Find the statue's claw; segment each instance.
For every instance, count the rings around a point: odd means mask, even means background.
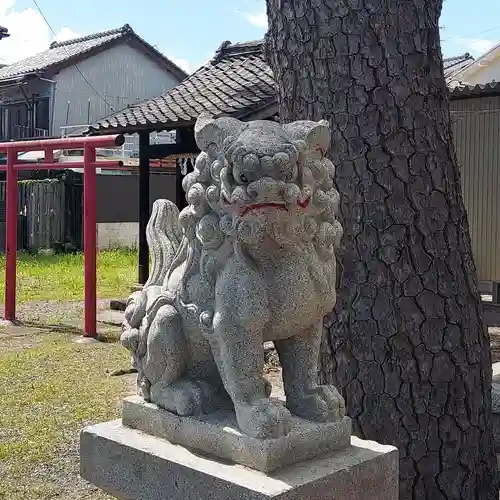
[[[203,413],[203,395],[201,387],[195,381],[185,380],[181,380],[162,387],[161,382],[151,387],[151,397],[153,401],[161,407],[182,416],[199,415]]]
[[[216,385],[212,385],[203,380],[182,379],[167,386],[162,386],[161,382],[151,387],[151,398],[159,406],[181,416],[186,416],[201,415],[229,405],[229,397],[222,387]]]
[[[252,403],[239,403],[235,404],[235,408],[238,425],[242,432],[259,439],[268,439],[277,438],[287,434],[290,429],[290,413],[283,405],[270,399],[265,398]]]
[[[330,385],[321,385],[301,393],[287,395],[287,406],[293,414],[308,420],[324,422],[331,422],[341,420],[345,415],[345,403],[342,397],[336,388]]]

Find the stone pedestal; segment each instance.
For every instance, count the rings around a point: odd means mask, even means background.
[[[81,476],[110,494],[122,500],[263,500],[267,499],[286,500],[356,500],[367,497],[379,500],[398,500],[398,453],[395,448],[353,438],[349,447],[312,459],[300,462],[266,473],[208,456],[124,425],[118,420],[88,427],[81,434]]]
[[[351,435],[351,421],[347,416],[340,421],[328,423],[311,422],[292,416],[291,428],[287,435],[274,439],[256,439],[241,432],[238,428],[233,410],[220,410],[208,415],[187,417],[180,417],[145,401],[141,396],[132,396],[124,399],[123,404],[122,421],[123,425],[146,433],[206,454],[265,472],[271,471],[293,463],[309,459],[348,447]]]

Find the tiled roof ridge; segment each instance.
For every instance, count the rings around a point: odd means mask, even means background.
[[[210,61],[212,64],[216,64],[225,58],[228,57],[256,54],[261,54],[263,46],[263,40],[256,40],[254,41],[234,43],[228,41],[224,41],[216,51],[214,56],[212,60]]]
[[[443,62],[451,62],[456,60],[469,59],[473,59],[473,56],[468,52],[465,53],[461,55],[444,58],[443,57]]]
[[[55,41],[50,44],[50,49],[71,45],[108,36],[118,34],[124,34],[133,33],[133,30],[129,24],[125,24],[124,26],[100,32],[69,40],[61,42]]]

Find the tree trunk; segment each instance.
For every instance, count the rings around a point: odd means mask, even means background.
[[[336,180],[341,197],[341,218],[345,232],[341,252],[343,271],[336,310],[326,320],[320,377],[342,389],[357,436],[397,446],[400,453],[400,499],[484,500],[498,498],[495,479],[496,467],[491,426],[491,367],[489,338],[483,323],[466,216],[452,140],[438,29],[442,0],[267,0],[269,29],[266,39],[266,53],[277,82],[281,120],[328,118],[332,127],[331,159],[337,167]]]

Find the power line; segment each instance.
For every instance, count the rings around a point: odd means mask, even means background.
[[[500,29],[500,25],[498,25],[493,27],[474,34],[466,37],[459,37],[462,38],[468,38],[466,39],[474,38],[481,35]],[[448,41],[456,37],[451,36],[451,37],[446,38],[441,40],[443,42]],[[443,29],[446,29],[446,26],[444,26]]]
[[[113,113],[115,110],[90,82],[85,76],[76,63],[74,65],[77,70],[87,84],[95,93],[109,108]],[[32,0],[38,10],[44,21],[47,25],[52,33],[53,33],[54,37],[57,37],[55,30],[54,30],[41,9],[37,1],[38,0]],[[61,45],[70,57],[71,55],[64,45]]]
[[[500,28],[500,25],[498,25],[491,28],[480,32],[473,35],[474,37],[477,36],[494,31]]]

